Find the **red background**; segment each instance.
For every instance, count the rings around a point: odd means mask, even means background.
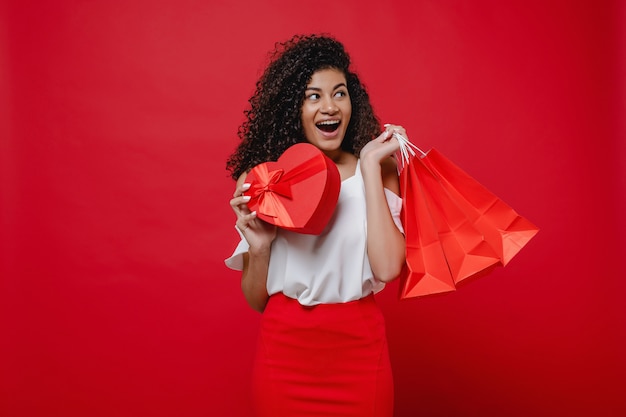
[[[250,414],[249,391],[250,368],[259,315],[248,308],[240,292],[238,275],[222,264],[238,240],[228,202],[234,185],[225,172],[225,160],[237,143],[236,132],[255,82],[275,41],[303,32],[329,31],[345,43],[383,121],[404,125],[417,145],[437,148],[542,229],[535,239],[505,268],[447,295],[398,302],[396,282],[378,297],[386,316],[397,389],[397,416],[612,416],[625,415],[626,335],[624,259],[626,153],[624,115],[626,9],[621,1],[337,1],[299,2],[272,0],[249,2],[170,0],[136,1],[3,1],[0,25],[0,120],[1,380],[0,414],[8,416],[246,416]]]

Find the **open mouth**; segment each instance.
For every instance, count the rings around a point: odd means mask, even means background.
[[[340,120],[326,120],[328,121],[324,121],[316,123],[316,127],[320,130],[324,132],[330,133],[335,132],[338,128],[340,126],[341,122]]]

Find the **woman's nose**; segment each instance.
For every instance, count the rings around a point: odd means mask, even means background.
[[[338,108],[332,98],[327,98],[322,104],[322,112],[331,114],[337,112]]]

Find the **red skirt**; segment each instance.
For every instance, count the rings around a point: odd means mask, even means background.
[[[258,417],[322,416],[329,417],[391,417],[393,413],[393,381],[388,351],[384,319],[373,295],[357,301],[337,304],[323,304],[311,307],[302,306],[298,301],[279,294],[271,296],[262,317],[253,377],[254,403]]]

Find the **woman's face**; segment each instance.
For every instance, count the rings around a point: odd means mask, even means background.
[[[342,71],[335,69],[323,69],[314,73],[305,91],[305,96],[302,107],[301,120],[306,140],[328,154],[333,154],[340,150],[350,120],[352,109],[351,102],[348,92],[346,78]]]

